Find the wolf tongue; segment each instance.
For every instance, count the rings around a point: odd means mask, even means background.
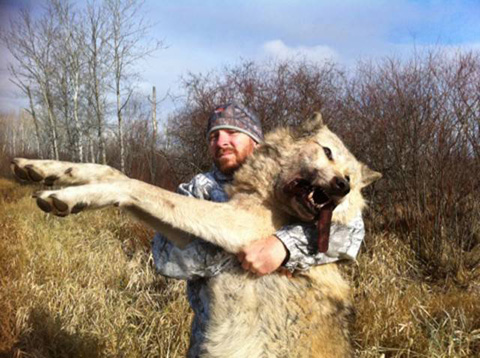
[[[323,206],[320,210],[317,223],[318,233],[318,252],[323,253],[327,252],[329,244],[329,236],[331,223],[332,215],[335,205],[331,202]]]

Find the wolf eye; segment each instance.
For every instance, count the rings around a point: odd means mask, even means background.
[[[333,160],[333,159],[332,150],[331,152],[330,148],[326,147],[323,147],[325,154],[329,160]]]

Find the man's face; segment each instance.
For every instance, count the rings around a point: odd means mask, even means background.
[[[209,152],[213,159],[215,164],[220,171],[225,174],[230,174],[240,167],[241,165],[252,152],[256,146],[256,142],[250,137],[244,133],[228,129],[220,129],[211,133],[209,139]]]

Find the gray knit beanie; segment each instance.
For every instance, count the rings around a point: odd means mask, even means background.
[[[256,115],[234,102],[233,102],[216,107],[208,122],[207,131],[207,141],[211,133],[216,130],[223,129],[232,129],[246,134],[251,137],[254,141],[258,143],[262,142],[264,138],[261,123]]]

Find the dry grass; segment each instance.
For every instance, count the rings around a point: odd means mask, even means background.
[[[168,281],[155,275],[151,266],[151,258],[142,245],[135,244],[133,238],[139,236],[145,240],[151,234],[116,211],[107,211],[91,213],[63,220],[48,216],[35,208],[34,200],[29,199],[32,189],[0,179],[0,356],[19,357],[184,357],[188,341],[189,311],[184,295],[184,284],[177,281]]]
[[[388,357],[475,357],[480,355],[480,294],[477,282],[473,282],[467,287],[459,287],[453,281],[429,284],[427,278],[422,276],[421,264],[417,262],[415,253],[405,244],[395,236],[378,236],[368,241],[372,244],[360,257],[359,264],[354,273],[356,304],[358,312],[355,328],[359,357],[378,357],[384,355]]]
[[[59,219],[42,214],[29,197],[33,189],[0,178],[0,357],[184,357],[188,339],[190,314],[184,295],[184,285],[180,282],[164,279],[153,275],[149,253],[136,239],[147,242],[151,234],[116,211],[86,213],[71,218]],[[429,281],[414,251],[402,240],[392,234],[370,237],[357,265],[350,265],[355,291],[357,318],[354,329],[358,357],[480,357],[480,282],[477,275],[470,275],[470,282],[458,284],[458,280]]]

